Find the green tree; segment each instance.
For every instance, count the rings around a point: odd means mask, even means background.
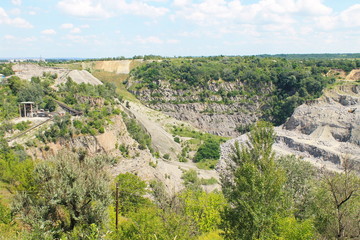
[[[133,174],[129,173],[124,174],[119,174],[116,178],[116,183],[118,183],[119,191],[120,212],[125,215],[129,212],[134,211],[139,208],[150,203],[144,196],[147,192],[146,190],[147,184],[143,181],[137,176]]]
[[[180,194],[180,198],[184,201],[184,206],[186,215],[190,217],[195,222],[199,229],[201,233],[211,232],[217,230],[220,224],[221,220],[221,214],[220,214],[224,207],[226,202],[223,195],[219,192],[215,192],[207,193],[203,191],[199,191],[188,189]]]
[[[38,239],[53,238],[59,238],[79,227],[94,224],[101,226],[106,219],[107,213],[107,208],[111,201],[107,175],[103,168],[108,159],[104,157],[85,157],[72,152],[64,151],[46,161],[39,163],[34,170],[34,190],[30,192],[29,191],[19,192],[16,196],[14,206],[14,210],[22,221],[30,226],[33,233],[33,237]]]
[[[359,224],[360,220],[360,178],[352,169],[348,160],[343,159],[344,171],[340,173],[324,171],[321,176],[321,180],[314,193],[314,203],[312,212],[315,217],[315,225],[321,235],[328,239],[360,239],[360,228]]]
[[[276,162],[279,167],[283,168],[286,174],[287,178],[284,188],[289,198],[290,203],[288,204],[292,206],[293,212],[296,218],[303,220],[310,218],[312,214],[308,211],[311,206],[311,199],[313,198],[312,194],[317,178],[318,171],[316,169],[312,164],[296,157],[297,156],[292,155],[290,156],[284,156],[279,158]]]
[[[198,162],[209,159],[216,160],[218,160],[220,156],[220,146],[219,142],[212,139],[206,139],[203,145],[200,146],[194,158],[194,162]]]
[[[274,160],[275,158],[272,148],[274,142],[275,136],[273,128],[269,123],[263,122],[258,122],[248,135],[249,140],[241,146],[236,142],[229,166],[228,173],[222,176],[222,181],[223,193],[229,204],[224,210],[222,227],[226,238],[233,239],[262,239],[273,235],[273,228],[276,224],[277,218],[283,216],[283,197],[284,199],[283,186],[286,179],[283,171],[277,168]]]

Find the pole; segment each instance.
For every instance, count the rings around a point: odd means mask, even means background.
[[[116,230],[118,230],[118,215],[119,201],[118,197],[119,187],[117,182],[116,185],[116,191],[115,195],[116,203],[116,221],[115,219]]]

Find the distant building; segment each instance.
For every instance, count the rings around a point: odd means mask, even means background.
[[[21,102],[19,105],[19,112],[21,117],[36,117],[37,115],[37,108],[35,103],[33,102]]]

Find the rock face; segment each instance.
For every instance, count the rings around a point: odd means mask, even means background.
[[[233,137],[239,135],[236,131],[236,127],[241,124],[246,125],[257,120],[256,109],[253,105],[248,106],[244,106],[241,104],[233,104],[229,105],[213,103],[214,104],[199,103],[177,104],[161,103],[163,104],[157,104],[152,107],[165,113],[170,116],[182,121],[188,122],[195,127],[212,134],[223,136],[231,136]],[[242,109],[242,112],[237,110]]]
[[[308,102],[298,107],[293,114],[284,125],[275,128],[277,135],[276,143],[274,145],[274,149],[279,155],[294,154],[307,160],[320,167],[324,166],[329,169],[336,170],[340,170],[342,161],[346,158],[351,162],[356,170],[360,172],[360,86],[351,84],[337,87],[331,90],[327,90],[323,96],[316,100]],[[222,160],[218,168],[224,168],[224,163],[228,159],[231,148],[235,141],[243,142],[247,139],[242,136],[238,139],[234,139],[222,145]]]
[[[156,110],[161,111],[166,114],[179,120],[188,122],[195,127],[207,132],[222,136],[233,137],[240,136],[236,129],[239,125],[247,125],[257,120],[261,115],[261,110],[267,102],[266,95],[271,92],[271,85],[264,84],[261,89],[262,94],[243,94],[244,85],[240,81],[232,82],[210,82],[205,86],[185,90],[179,89],[178,90],[172,89],[169,83],[165,81],[160,81],[161,88],[151,90],[147,88],[143,89],[133,89],[133,83],[130,78],[127,88],[133,93],[144,103],[149,107]]]

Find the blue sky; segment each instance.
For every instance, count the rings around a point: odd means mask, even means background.
[[[261,54],[296,53],[360,53],[360,0],[354,0],[0,0],[0,58],[11,57],[17,58],[22,57],[109,57],[143,55],[152,54],[166,56],[252,55]]]

